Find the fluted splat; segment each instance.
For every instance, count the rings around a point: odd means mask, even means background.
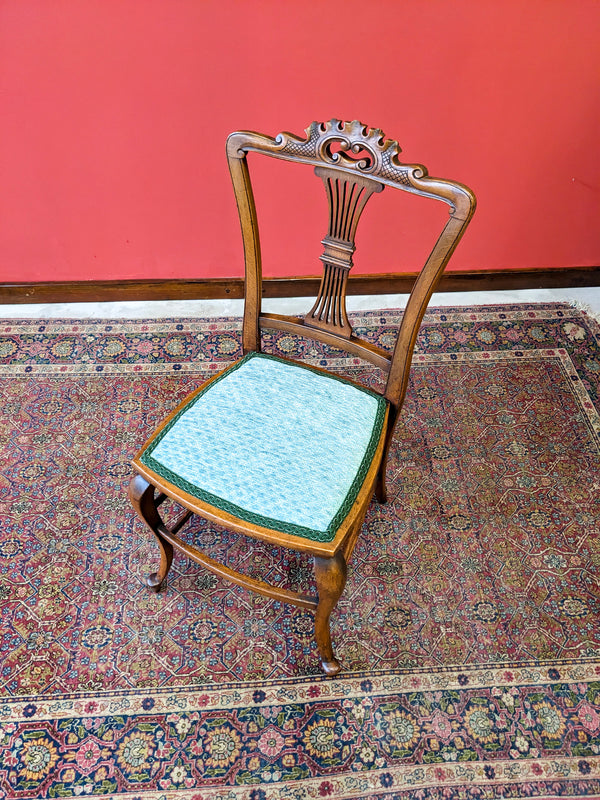
[[[361,196],[364,192],[364,187],[359,187],[356,183],[338,178],[327,178],[325,182],[332,210],[328,235],[339,239],[348,240],[352,239],[351,231],[355,228],[356,211]]]
[[[322,241],[324,252],[320,258],[325,266],[318,296],[312,310],[305,316],[305,324],[310,326],[332,331],[349,338],[353,330],[347,317],[345,304],[347,280],[348,273],[353,264],[352,256],[355,249],[354,240],[358,223],[363,210],[372,193],[383,191],[384,185],[378,182],[358,175],[345,175],[335,171],[319,167],[314,170],[323,181],[327,194],[329,209],[329,225],[327,234]]]

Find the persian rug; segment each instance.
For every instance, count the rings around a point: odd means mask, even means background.
[[[388,473],[390,501],[382,507],[373,501],[351,563],[346,590],[332,617],[332,635],[344,671],[333,680],[319,674],[310,614],[228,584],[183,558],[176,558],[165,592],[151,595],[141,581],[156,565],[158,550],[126,499],[131,459],[152,429],[191,389],[241,354],[239,319],[132,321],[0,320],[0,796],[10,798],[101,797],[122,800],[252,800],[328,798],[543,798],[600,796],[600,326],[582,311],[565,303],[430,309],[420,330],[405,408],[397,431]],[[310,566],[300,555],[274,550],[196,519],[186,533],[230,566],[295,589],[312,582]],[[343,372],[371,387],[382,381],[377,369],[318,344],[273,332],[264,349]],[[353,316],[356,332],[389,349],[402,312],[386,311]]]

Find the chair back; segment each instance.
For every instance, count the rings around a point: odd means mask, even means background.
[[[412,355],[419,327],[429,301],[454,250],[474,213],[476,201],[472,192],[462,184],[430,177],[425,166],[399,162],[400,147],[396,141],[385,138],[381,130],[368,128],[358,121],[346,122],[333,119],[325,123],[313,122],[306,130],[306,139],[284,131],[274,138],[250,131],[233,132],[227,139],[227,155],[241,224],[245,257],[245,302],[243,326],[243,346],[245,352],[261,349],[260,333],[264,327],[311,337],[361,357],[382,368],[387,374],[384,395],[397,414],[405,395]],[[356,230],[362,213],[372,194],[381,192],[385,186],[445,202],[450,208],[450,216],[414,284],[400,325],[394,350],[390,353],[354,335],[346,310],[346,297],[348,274],[353,264]],[[323,272],[318,295],[312,307],[303,318],[263,313],[261,309],[262,287],[262,266],[258,223],[247,159],[249,152],[311,166],[324,185],[328,201],[329,217],[327,232],[323,240]]]

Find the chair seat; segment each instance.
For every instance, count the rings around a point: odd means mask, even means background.
[[[139,457],[142,464],[169,483],[197,499],[250,523],[318,542],[330,542],[355,501],[369,469],[381,437],[387,403],[381,396],[346,380],[300,364],[261,353],[249,353],[195,393],[149,443]]]

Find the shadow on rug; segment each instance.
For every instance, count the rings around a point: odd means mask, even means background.
[[[0,734],[0,790],[9,798],[92,796],[159,800],[307,798],[478,798],[600,796],[600,426],[599,407],[600,327],[580,310],[560,304],[431,309],[421,328],[406,402],[389,467],[390,502],[371,506],[349,569],[348,583],[332,619],[333,640],[345,671],[333,681],[319,676],[311,613],[234,588],[181,557],[175,561],[166,591],[157,596],[144,589],[142,577],[155,568],[157,549],[125,498],[131,459],[150,431],[190,390],[240,354],[239,320],[89,321],[0,321],[0,596],[2,603]],[[187,533],[228,565],[297,589],[312,579],[304,558],[255,543],[198,520]],[[377,370],[320,345],[273,333],[265,348],[342,371],[370,386],[381,380]],[[354,317],[354,330],[390,348],[400,312],[386,311]]]

